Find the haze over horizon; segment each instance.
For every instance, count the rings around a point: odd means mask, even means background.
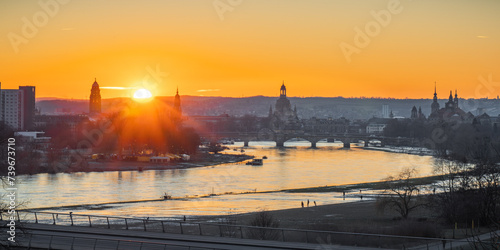
[[[145,86],[156,96],[174,96],[177,86],[181,95],[234,97],[265,96],[278,96],[280,86],[284,80],[290,97],[367,97],[425,99],[432,98],[436,81],[439,100],[447,98],[450,90],[457,90],[460,98],[496,98],[500,93],[500,32],[499,1],[389,0],[360,1],[318,0],[307,1],[275,0],[232,1],[222,0],[170,1],[151,0],[139,2],[129,0],[121,1],[96,1],[41,0],[32,2],[0,1],[2,59],[0,63],[0,80],[3,89],[26,85],[35,85],[37,98],[51,97],[70,99],[88,99],[95,77],[101,88],[102,98],[129,97],[132,89]]]

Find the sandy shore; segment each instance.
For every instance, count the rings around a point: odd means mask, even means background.
[[[382,233],[377,229],[384,228],[388,229],[397,225],[401,219],[399,214],[391,209],[378,207],[376,201],[371,200],[369,201],[363,201],[315,206],[311,202],[309,207],[266,211],[280,222],[280,227],[318,230],[339,231],[364,232],[377,232]],[[193,218],[195,220],[215,222],[218,221],[223,221],[229,218],[239,224],[248,224],[255,216],[256,212],[251,213],[247,213],[222,216],[201,216]],[[416,211],[411,216],[410,220],[419,221],[436,221],[437,219],[429,209],[421,209]],[[382,230],[386,232],[391,230]]]
[[[421,207],[411,213],[408,219],[403,219],[396,211],[389,207],[381,207],[379,202],[375,200],[363,201],[315,206],[308,207],[265,211],[272,215],[279,223],[279,228],[286,228],[328,231],[361,233],[419,237],[432,238],[464,238],[470,236],[470,227],[468,230],[465,225],[459,225],[458,229],[453,232],[453,225],[449,225],[445,223],[437,217],[437,211],[427,207]],[[193,221],[227,224],[225,223],[240,225],[250,225],[250,221],[253,220],[258,212],[220,216],[200,216],[189,218]],[[484,232],[488,232],[488,228],[475,229],[477,233]],[[399,243],[403,243],[407,240],[400,240]]]

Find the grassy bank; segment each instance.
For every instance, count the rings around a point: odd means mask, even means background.
[[[327,186],[323,186],[304,188],[290,189],[286,189],[280,190],[281,192],[300,193],[304,193],[327,192],[348,192],[356,190],[365,189],[379,190],[384,189],[384,185],[385,181],[377,181],[375,182],[371,182],[352,184],[339,185]],[[415,178],[412,179],[412,182],[417,185],[429,185],[441,180],[442,180],[443,176],[441,175],[437,175],[435,176],[431,176]]]

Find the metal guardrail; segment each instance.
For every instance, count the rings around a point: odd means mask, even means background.
[[[39,212],[26,210],[18,211],[17,218],[19,222],[71,226],[86,226],[91,227],[124,230],[137,230],[151,232],[169,233],[191,235],[226,237],[246,239],[271,240],[286,242],[297,242],[330,245],[345,245],[364,246],[388,248],[406,248],[410,247],[421,246],[425,249],[431,247],[442,249],[442,246],[450,247],[454,243],[470,243],[464,240],[433,238],[377,234],[344,232],[281,228],[261,227],[242,225],[218,223],[192,222],[180,220],[165,220],[130,218],[122,217],[92,215],[68,213]],[[4,219],[0,215],[0,220]]]
[[[193,246],[188,246],[179,244],[142,241],[111,239],[105,239],[93,237],[81,236],[61,236],[39,233],[30,233],[28,242],[23,242],[17,245],[8,245],[11,247],[21,246],[22,247],[27,247],[27,249],[37,248],[58,249],[63,249],[67,248],[72,249],[78,248],[95,249],[122,249],[124,248],[131,249],[129,248],[142,250],[143,249],[173,249],[171,248],[190,250],[194,249],[207,250],[215,250],[216,248]]]

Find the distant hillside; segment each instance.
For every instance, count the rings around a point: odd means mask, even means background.
[[[345,117],[348,119],[365,119],[382,116],[382,105],[388,105],[390,111],[392,110],[395,116],[409,117],[412,106],[422,107],[422,111],[427,117],[430,113],[431,99],[388,99],[366,98],[348,98],[336,97],[332,98],[314,97],[303,98],[295,97],[289,97],[292,107],[297,106],[298,115],[302,118],[308,118],[312,117],[323,118],[334,118]],[[259,116],[267,116],[270,106],[274,107],[277,97],[270,97],[260,96],[241,98],[219,97],[181,96],[182,110],[185,115],[215,115],[226,114],[240,116],[247,114]],[[78,100],[56,99],[54,100],[39,100],[36,104],[43,114],[71,113],[79,114],[88,112],[88,101]],[[492,116],[496,116],[500,114],[500,100],[496,99],[482,99],[480,100],[468,99],[469,100],[459,99],[459,106],[466,111],[470,111],[475,115],[485,112]],[[108,112],[113,109],[119,109],[131,101],[129,98],[114,98],[102,100],[102,108],[103,112]],[[173,97],[156,97],[171,106],[173,102]],[[447,100],[442,99],[439,102],[442,108]]]

